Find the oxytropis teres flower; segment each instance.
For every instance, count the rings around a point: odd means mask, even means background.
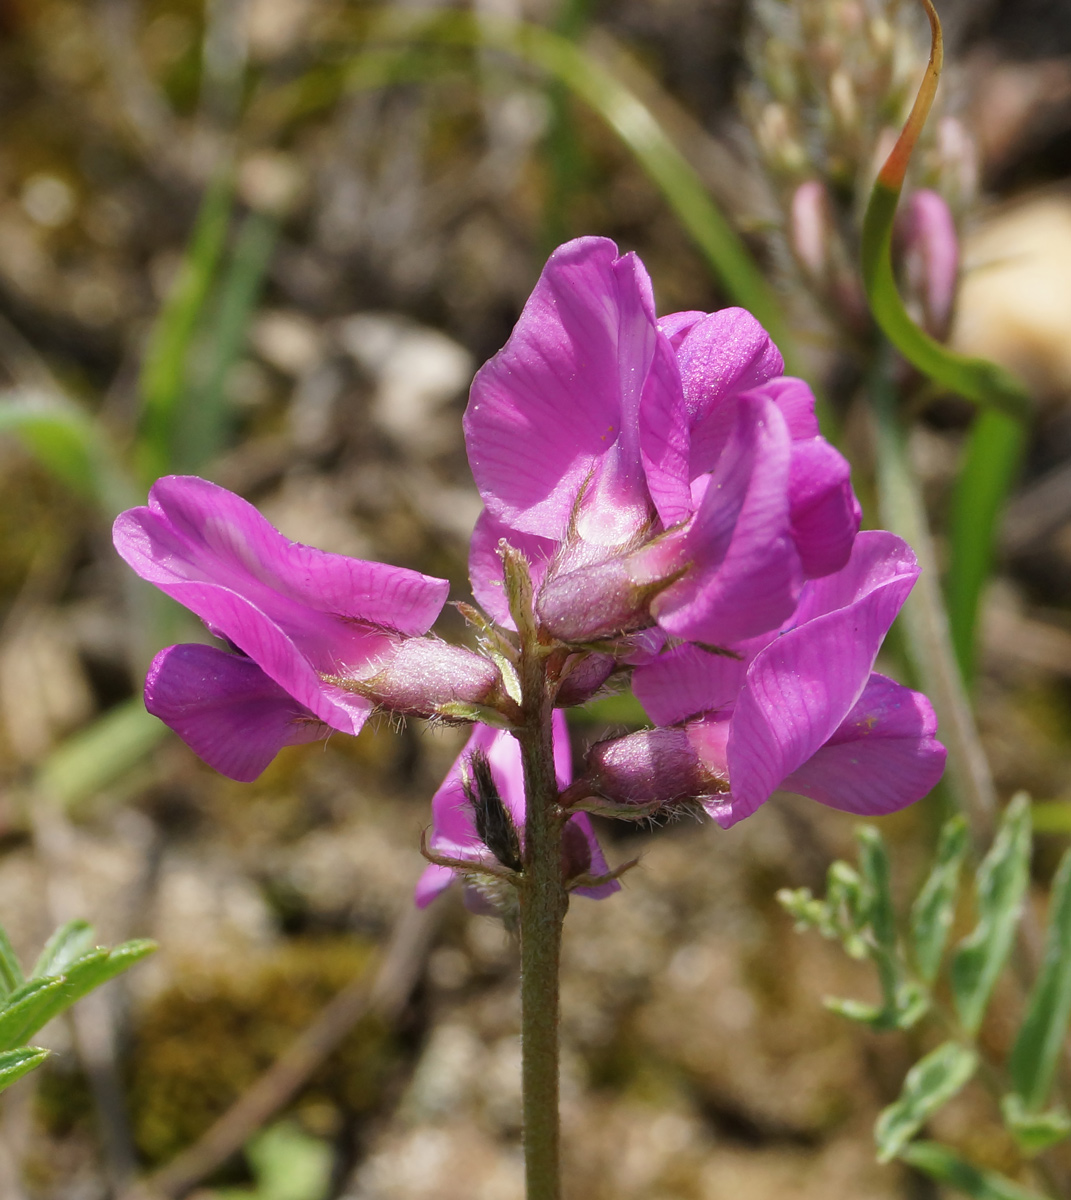
[[[752,813],[779,787],[856,814],[891,812],[925,795],[942,773],[944,758],[927,698],[873,672],[876,655],[919,570],[909,546],[885,531],[859,533],[860,514],[845,459],[820,436],[808,385],[783,375],[782,359],[762,327],[743,309],[656,315],[650,280],[638,259],[600,238],[582,238],[552,254],[507,344],[475,377],[464,424],[469,460],[485,508],[473,535],[469,576],[483,614],[463,606],[479,631],[479,650],[449,645],[429,633],[446,600],[448,583],[409,570],[347,558],[288,541],[242,499],[198,478],[170,477],[155,484],[146,507],[127,511],[115,522],[115,547],[134,570],[194,612],[223,646],[179,645],[160,652],[146,679],[146,704],[216,770],[242,781],[256,778],[282,746],[316,739],[332,729],[355,734],[375,708],[476,725],[470,739],[433,801],[433,830],[417,901],[426,903],[459,874],[473,899],[490,903],[524,868],[525,802],[520,753],[511,731],[521,719],[517,663],[518,624],[538,639],[550,701],[560,708],[588,700],[608,682],[628,678],[654,727],[594,745],[574,781],[563,714],[554,713],[554,752],[563,827],[563,878],[569,888],[598,898],[616,889],[586,812],[635,818],[682,806],[704,810],[725,827]]]

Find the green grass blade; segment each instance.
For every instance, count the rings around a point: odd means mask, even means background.
[[[142,479],[145,484],[172,469],[177,413],[186,385],[189,352],[214,281],[225,243],[232,207],[233,184],[230,170],[218,174],[205,194],[178,277],[151,332],[141,373],[142,419],[136,458]]]
[[[49,1054],[49,1050],[30,1047],[0,1053],[0,1091],[4,1090],[24,1075],[43,1063]]]
[[[47,797],[67,807],[80,803],[118,779],[141,760],[168,732],[167,727],[145,710],[142,699],[139,695],[116,706],[98,718],[91,724],[61,742],[44,761],[36,776],[36,787]]]
[[[792,342],[778,299],[744,243],[712,199],[699,176],[640,98],[591,54],[562,35],[536,25],[483,17],[477,22],[466,13],[391,13],[377,22],[372,38],[422,40],[444,45],[484,46],[508,53],[548,74],[594,110],[615,132],[662,195],[734,302],[748,309],[767,329],[788,361],[793,357]],[[356,86],[367,86],[366,51],[357,62]]]
[[[254,211],[245,218],[237,237],[233,255],[221,281],[212,326],[204,379],[197,385],[186,388],[175,412],[173,469],[184,472],[197,472],[224,447],[228,420],[226,389],[227,376],[243,349],[246,335],[277,240],[278,222],[272,215]]]
[[[977,615],[982,592],[992,566],[1000,516],[1007,496],[1015,480],[1026,447],[1027,429],[1023,422],[996,408],[990,408],[978,414],[970,434],[965,459],[954,493],[949,531],[950,557],[946,589],[951,633],[958,661],[965,680],[969,683],[974,674]]]
[[[1071,849],[1063,857],[1053,883],[1043,965],[1029,999],[1027,1010],[1009,1058],[1008,1068],[1013,1088],[1029,1110],[1039,1110],[1045,1105],[1053,1080],[1071,1016]]]
[[[968,833],[966,821],[958,815],[949,820],[941,829],[933,866],[912,907],[910,922],[914,962],[919,975],[924,982],[931,985],[937,977],[954,916],[962,864],[968,845]]]
[[[1006,808],[996,840],[979,867],[977,879],[978,922],[974,930],[959,943],[951,963],[951,983],[957,1011],[964,1028],[972,1035],[978,1032],[990,996],[1011,949],[1029,878],[1029,860],[1031,844],[1030,807],[1026,793],[1019,793]]]
[[[899,1158],[937,1182],[949,1186],[975,1200],[1047,1200],[1043,1195],[1026,1189],[994,1172],[978,1168],[962,1159],[947,1147],[931,1142],[915,1142],[900,1151]]]
[[[874,1129],[879,1161],[886,1162],[899,1155],[929,1117],[955,1096],[972,1077],[980,1061],[976,1052],[958,1043],[950,1041],[942,1044],[914,1065],[906,1076],[900,1097],[880,1114]]]

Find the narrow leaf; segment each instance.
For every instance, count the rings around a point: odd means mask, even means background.
[[[73,920],[56,930],[45,946],[32,972],[31,978],[36,979],[60,975],[69,964],[82,957],[92,948],[93,928],[85,920]]]
[[[978,922],[974,930],[959,943],[951,962],[951,980],[957,1011],[965,1029],[973,1035],[980,1027],[989,998],[1010,951],[1028,882],[1031,838],[1029,800],[1025,793],[1018,793],[1006,808],[996,840],[979,868],[977,879]]]
[[[180,471],[198,471],[222,449],[226,440],[228,420],[226,386],[228,374],[244,348],[246,334],[277,239],[278,225],[276,218],[264,213],[254,212],[244,220],[237,237],[234,252],[221,281],[211,327],[207,333],[209,342],[205,375],[198,385],[186,387],[176,408],[174,424],[173,468]]]
[[[974,674],[977,614],[980,598],[992,567],[1000,516],[1021,464],[1027,440],[1027,423],[991,407],[978,415],[969,435],[965,459],[953,494],[948,535],[950,554],[946,585],[950,632],[964,679],[969,683]]]
[[[911,912],[911,934],[915,965],[919,975],[929,985],[936,979],[954,916],[961,868],[968,843],[968,831],[964,817],[957,815],[944,824],[940,834],[933,867],[914,903]]]
[[[187,359],[199,320],[204,310],[223,250],[230,219],[233,187],[231,175],[228,171],[219,174],[207,190],[177,279],[151,332],[142,369],[140,383],[143,401],[142,422],[137,455],[142,476],[146,482],[167,473],[172,463],[176,430],[176,414],[187,379]]]
[[[146,711],[141,697],[137,696],[114,707],[83,729],[65,739],[46,759],[38,771],[35,785],[44,795],[67,807],[75,805],[116,781],[148,754],[169,731],[165,725]]]
[[[1064,854],[1052,886],[1043,965],[1029,998],[1026,1014],[1009,1057],[1008,1068],[1013,1088],[1023,1100],[1028,1110],[1039,1110],[1044,1106],[1050,1091],[1071,1015],[1071,849]]]
[[[978,1065],[978,1056],[974,1051],[958,1043],[950,1041],[944,1043],[915,1064],[907,1074],[900,1097],[880,1114],[875,1127],[879,1161],[887,1162],[898,1155],[923,1125],[926,1120],[957,1094],[973,1075]]]
[[[1061,1107],[1042,1112],[1028,1109],[1021,1096],[1011,1093],[1001,1099],[1001,1112],[1006,1126],[1021,1150],[1028,1155],[1037,1154],[1071,1136],[1071,1119],[1065,1109]]]
[[[0,1053],[0,1091],[4,1090],[22,1076],[43,1063],[49,1054],[50,1050],[30,1047]]]
[[[4,999],[24,984],[25,980],[21,967],[5,930],[0,925],[0,999]]]
[[[64,985],[63,977],[32,981],[18,990],[0,1012],[0,1051],[20,1046],[50,1018],[51,1007]]]
[[[975,1200],[1047,1200],[1039,1194],[1026,1189],[997,1173],[981,1169],[963,1160],[947,1147],[931,1142],[915,1142],[901,1150],[899,1158],[936,1181],[954,1188]]]

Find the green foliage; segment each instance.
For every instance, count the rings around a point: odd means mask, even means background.
[[[49,1051],[26,1046],[26,1042],[47,1023],[89,992],[115,976],[154,950],[154,943],[147,941],[129,941],[112,950],[92,946],[93,929],[83,921],[73,921],[56,930],[43,950],[29,980],[25,978],[5,932],[0,930],[0,1091],[45,1060]]]
[[[925,1121],[960,1091],[975,1073],[979,1060],[976,1052],[953,1041],[947,1041],[928,1054],[908,1071],[899,1099],[881,1112],[875,1127],[875,1137],[881,1162],[887,1162],[898,1155],[919,1130]]]
[[[951,962],[950,975],[957,1012],[965,1030],[973,1036],[978,1031],[990,996],[1011,949],[1028,881],[1031,834],[1029,798],[1020,792],[1006,809],[997,837],[978,870],[977,893],[978,922],[975,928],[956,948]]]
[[[874,1131],[881,1161],[901,1158],[935,1179],[984,1200],[1022,1200],[1030,1194],[1002,1176],[975,1168],[941,1146],[912,1141],[927,1120],[960,1091],[979,1067],[977,1038],[996,984],[1007,963],[1028,887],[1031,834],[1029,798],[1020,793],[1007,805],[992,847],[976,870],[971,887],[963,888],[960,878],[969,843],[963,818],[955,816],[940,831],[934,862],[910,908],[903,935],[892,904],[886,850],[875,829],[861,829],[859,870],[839,861],[830,866],[826,897],[818,900],[806,890],[782,893],[778,898],[798,923],[841,942],[849,956],[873,961],[882,989],[883,1005],[877,1006],[849,999],[826,1001],[835,1011],[878,1029],[908,1028],[931,1011],[938,1017],[946,1038],[908,1071],[900,1097],[881,1114]],[[1031,1156],[1071,1136],[1071,1119],[1061,1106],[1046,1108],[1071,1019],[1071,850],[1066,852],[1053,882],[1043,963],[1005,1067],[1012,1091],[998,1097],[1003,1123],[1023,1154]],[[965,902],[969,893],[977,917],[974,927],[948,954],[946,948],[957,911]],[[939,986],[946,961],[952,1006]],[[1002,1077],[998,1069],[982,1076],[991,1086]]]
[[[954,1188],[975,1200],[1045,1200],[1039,1194],[1023,1188],[995,1172],[980,1169],[967,1162],[946,1147],[932,1142],[917,1141],[903,1148],[898,1157],[936,1181]]]
[[[324,1200],[330,1191],[333,1156],[330,1146],[322,1140],[308,1135],[293,1121],[282,1121],[262,1131],[246,1145],[245,1153],[257,1182],[254,1188],[219,1189],[214,1194],[221,1200]]]

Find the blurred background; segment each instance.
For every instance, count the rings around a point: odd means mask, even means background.
[[[739,295],[716,269],[718,233],[689,197],[707,193],[754,254],[774,291],[793,365],[818,387],[874,524],[871,436],[859,392],[873,340],[854,267],[861,198],[922,71],[929,39],[915,6],[890,0],[475,0],[462,25],[434,24],[406,0],[386,9],[338,0],[1,0],[0,34],[0,921],[27,962],[59,921],[84,915],[105,942],[152,936],[159,953],[46,1029],[52,1058],[0,1102],[0,1196],[123,1197],[140,1175],[161,1198],[197,1191],[285,1200],[511,1200],[522,1195],[515,950],[500,926],[447,896],[423,919],[409,909],[431,797],[465,731],[380,723],[358,737],[287,750],[252,786],[220,779],[141,710],[144,667],[164,643],[201,636],[115,559],[109,521],[163,472],[197,472],[247,496],[290,538],[451,578],[453,599],[466,599],[466,543],[480,506],[466,467],[460,420],[472,371],[503,344],[548,251],[565,238],[597,232],[642,255],[663,311],[720,308]],[[852,820],[786,797],[727,834],[707,825],[599,829],[612,861],[643,855],[612,902],[575,901],[567,923],[563,988],[564,1108],[569,1196],[591,1200],[870,1200],[937,1195],[901,1168],[874,1165],[870,1128],[895,1094],[918,1046],[854,1028],[822,1008],[825,993],[868,994],[870,976],[816,935],[799,936],[773,898],[778,887],[820,886],[829,860],[852,849]],[[985,596],[975,701],[999,791],[1071,802],[1071,4],[1063,0],[944,0],[949,65],[915,180],[942,192],[961,227],[961,283],[954,309],[927,310],[926,264],[901,263],[918,313],[960,348],[1000,360],[1028,384],[1036,402],[1030,448],[1000,530],[999,570]],[[903,374],[903,395],[917,414],[908,446],[937,530],[937,549],[970,410]],[[968,1091],[939,1117],[941,1137],[998,1169],[1016,1155],[981,1092]],[[897,886],[911,887],[937,823],[932,804],[883,822],[896,849]],[[573,716],[577,748],[638,718],[627,700],[610,697]],[[1055,803],[1035,858],[1042,883],[1071,829]],[[461,619],[448,611],[440,632],[461,639]],[[261,1075],[302,1037],[280,1072]],[[530,24],[555,37],[524,41]]]

